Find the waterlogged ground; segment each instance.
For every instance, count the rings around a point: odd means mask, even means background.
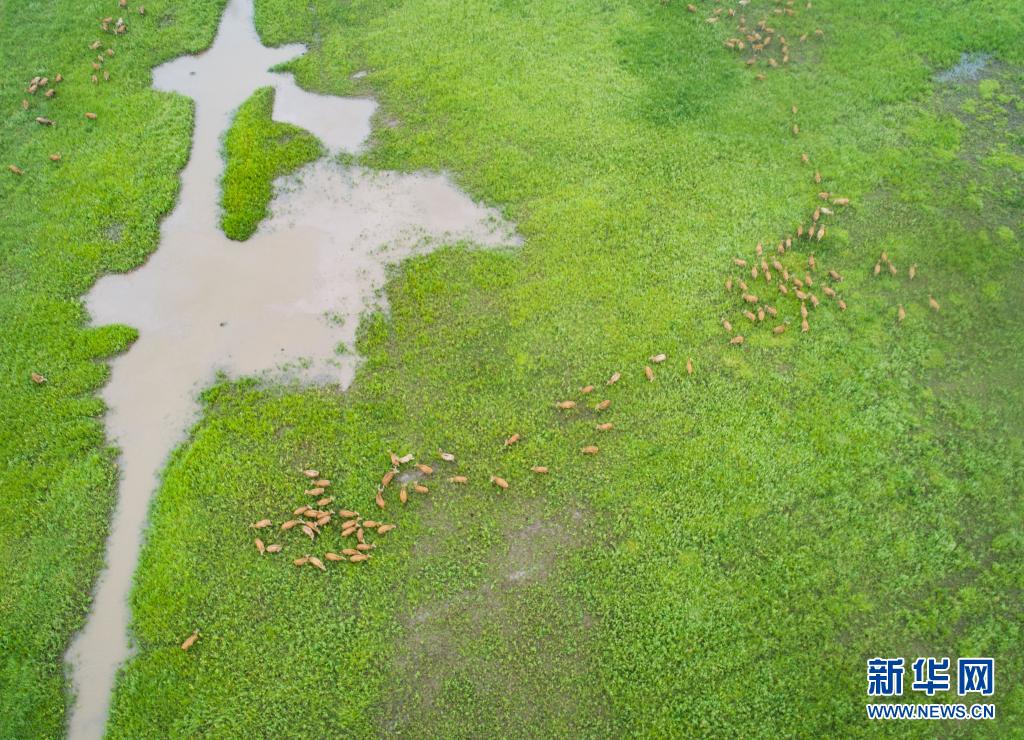
[[[492,735],[1014,735],[1024,721],[1020,681],[1022,421],[1018,270],[1022,235],[1020,20],[1009,4],[816,4],[789,17],[755,1],[736,12],[777,25],[792,47],[789,64],[748,66],[725,42],[736,22],[670,3],[612,2],[599,8],[540,2],[519,6],[257,0],[256,21],[265,44],[303,42],[311,51],[288,66],[300,87],[338,94],[374,93],[381,106],[362,167],[446,171],[474,198],[498,206],[526,239],[517,253],[446,248],[405,261],[384,286],[389,313],[370,312],[357,327],[355,348],[366,358],[348,391],[224,380],[203,393],[202,419],[170,461],[155,501],[132,597],[138,652],[119,678],[108,731],[112,736],[285,734]],[[307,502],[300,470],[313,465],[330,479],[337,504],[369,512],[389,449],[434,460],[440,448],[456,453],[423,495],[384,513],[398,525],[367,563],[319,571],[290,565],[302,538],[288,539],[281,558],[257,555],[248,524]],[[822,190],[848,197],[813,250],[819,263],[842,272],[846,310],[812,312],[809,332],[777,335],[746,320],[722,284],[759,240],[772,247],[809,215]],[[864,660],[876,656],[995,656],[997,721],[990,724],[868,725]],[[61,538],[46,538],[11,516],[1,525],[18,534],[16,587],[4,605],[39,611],[48,591],[24,585]],[[616,427],[598,438],[591,412],[558,413],[552,405],[619,371],[606,417]],[[68,270],[27,269],[46,250],[30,246],[7,260],[4,275],[30,287],[58,280],[72,298],[84,290]],[[210,37],[217,17],[186,7],[147,9],[157,28],[187,24],[197,36],[159,37],[176,51]],[[94,553],[111,483],[98,475],[52,511],[95,503],[76,547]],[[32,392],[67,393],[59,364],[46,386],[11,391],[29,430],[68,429],[74,416],[43,420]],[[26,630],[5,630],[5,683],[47,664]],[[42,697],[0,691],[13,734],[45,726]],[[13,459],[50,460],[46,480],[18,464],[19,512],[29,504],[22,477],[54,490],[60,463],[4,442]],[[45,360],[21,334],[4,335],[3,359],[24,375]],[[57,329],[7,305],[4,315],[26,316],[47,348],[76,333],[74,311]],[[95,555],[56,571],[81,592],[95,569]],[[28,199],[27,189],[68,187],[26,172],[12,196]],[[871,275],[883,249],[900,270],[895,278]],[[989,57],[969,74],[953,73],[964,53]],[[743,327],[744,345],[730,345],[721,318]],[[642,366],[657,351],[669,355],[648,383]],[[811,248],[799,243],[785,259],[803,265]],[[170,174],[179,158],[153,159],[154,172]],[[69,633],[67,620],[49,631],[60,645]],[[202,636],[187,653],[178,646],[196,628]],[[464,488],[442,482],[457,471],[471,480]],[[487,483],[492,474],[511,481],[505,493]],[[36,225],[17,243],[42,244]],[[151,134],[182,142],[183,128]]]

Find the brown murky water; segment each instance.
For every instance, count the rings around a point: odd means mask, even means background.
[[[471,201],[443,176],[373,172],[322,159],[278,184],[270,218],[247,243],[229,242],[219,230],[220,139],[234,110],[258,87],[272,85],[277,91],[273,118],[300,125],[315,134],[333,151],[356,151],[369,135],[374,101],[320,96],[300,90],[290,75],[272,74],[266,69],[305,51],[300,45],[269,49],[260,44],[253,27],[251,0],[230,0],[213,47],[199,56],[179,58],[154,70],[154,87],[191,96],[196,104],[193,150],[183,174],[179,202],[162,226],[159,248],[144,266],[130,274],[103,277],[86,298],[94,323],[124,323],[139,328],[139,340],[112,364],[111,379],[101,394],[108,405],[107,436],[120,447],[121,482],[106,558],[89,620],[67,653],[76,694],[68,732],[71,739],[102,737],[116,670],[130,654],[128,597],[149,504],[165,459],[196,418],[196,393],[222,370],[232,375],[285,373],[311,382],[334,382],[344,387],[351,379],[357,358],[333,351],[341,341],[351,346],[360,315],[384,281],[386,264],[447,241],[467,240],[484,245],[517,244],[514,230],[494,212]]]

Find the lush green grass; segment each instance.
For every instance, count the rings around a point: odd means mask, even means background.
[[[448,249],[404,264],[387,288],[392,314],[368,317],[358,346],[368,359],[350,393],[222,383],[207,393],[207,415],[166,471],[132,601],[141,653],[119,680],[111,735],[526,735],[627,733],[757,735],[1012,734],[1024,724],[1020,622],[1023,563],[1020,323],[1021,178],[1020,19],[1010,3],[840,3],[797,16],[786,36],[821,27],[826,34],[761,84],[720,42],[729,32],[676,4],[618,0],[601,5],[258,0],[258,23],[267,41],[305,40],[313,51],[293,65],[301,84],[330,92],[374,91],[400,126],[379,128],[367,164],[403,169],[446,168],[470,193],[501,205],[528,239],[518,254]],[[130,343],[130,329],[84,330],[79,298],[101,270],[133,267],[152,249],[188,149],[188,101],[147,91],[150,64],[208,44],[222,3],[154,3],[117,44],[110,83],[91,87],[88,48],[112,2],[2,6],[2,162],[21,165],[24,177],[0,173],[0,461],[0,569],[0,737],[59,735],[63,723],[61,653],[84,614],[110,508],[114,471],[94,393],[106,375],[101,360]],[[334,480],[340,503],[369,511],[388,448],[429,456],[440,446],[456,451],[474,486],[432,485],[432,494],[389,516],[400,525],[367,566],[295,571],[285,558],[256,557],[247,523],[305,502],[297,469],[313,463]],[[808,150],[830,189],[855,199],[815,250],[820,262],[844,272],[848,312],[815,311],[809,336],[751,331],[745,347],[728,347],[717,320],[740,310],[721,288],[731,258],[792,230],[817,201],[799,152]],[[995,655],[1000,719],[993,726],[868,726],[863,718],[864,659],[876,655]],[[550,404],[618,369],[627,377],[608,393],[617,430],[597,439],[589,416],[556,414]],[[929,73],[973,49],[992,50],[1011,66],[999,83],[936,90]],[[26,80],[58,69],[68,78],[54,100],[19,109]],[[880,249],[922,270],[916,283],[869,278]],[[643,358],[658,350],[670,354],[653,385],[642,379]],[[197,626],[204,636],[187,655],[176,647]],[[504,495],[484,483],[495,472],[513,481]],[[792,103],[799,103],[800,138],[789,136]],[[577,450],[596,439],[603,453],[584,459]],[[525,469],[541,461],[554,471],[542,480]],[[507,452],[500,441],[514,430],[525,440]],[[910,315],[897,331],[892,316],[899,301]],[[944,303],[939,316],[927,311],[928,292]],[[54,129],[35,125],[36,114],[58,120]],[[284,555],[306,551],[294,537]]]
[[[824,30],[762,84],[720,43],[729,32],[673,3],[349,3],[261,0],[257,23],[268,42],[306,41],[313,51],[293,65],[301,84],[332,92],[375,91],[397,126],[380,128],[365,162],[379,167],[446,169],[473,194],[501,205],[528,239],[518,254],[448,249],[403,264],[387,287],[391,314],[367,317],[358,347],[368,358],[349,394],[223,383],[208,393],[205,419],[170,463],[132,600],[142,652],[120,679],[111,734],[499,735],[706,734],[724,735],[1009,734],[1024,726],[1021,674],[1022,484],[1020,323],[1015,319],[1022,227],[1020,74],[1000,71],[1003,99],[984,99],[974,84],[938,89],[929,76],[967,50],[986,49],[1019,66],[1021,22],[1004,3],[840,3],[786,20],[785,35]],[[400,524],[366,567],[332,567],[327,575],[255,553],[247,523],[305,502],[299,469],[313,464],[331,478],[340,504],[368,511],[389,449],[430,457],[438,447],[454,450],[474,484],[465,488],[435,482],[430,495],[386,516]],[[718,319],[745,321],[722,287],[733,255],[750,256],[759,239],[771,245],[808,216],[822,187],[854,198],[814,249],[819,263],[842,271],[849,311],[816,310],[809,335],[750,330],[744,347],[728,347]],[[868,726],[863,661],[870,656],[995,655],[999,720],[991,726]],[[592,413],[556,413],[551,404],[615,370],[626,378],[609,392],[616,431],[597,437]],[[883,248],[901,268],[918,263],[917,281],[869,276]],[[285,556],[338,548],[334,534],[312,547],[287,538]],[[670,355],[652,384],[642,379],[644,358],[660,350]],[[205,635],[187,655],[176,645],[196,627]],[[804,150],[825,178],[819,187],[798,157]],[[506,494],[485,483],[492,473],[510,478]],[[515,430],[524,441],[505,452],[500,441]],[[794,325],[799,319],[793,300],[779,304]],[[554,470],[546,479],[527,472],[537,462]],[[603,446],[596,459],[578,453],[593,441]],[[799,246],[787,263],[802,264],[809,250]],[[942,300],[941,314],[928,311],[929,293]],[[896,303],[907,306],[907,322],[895,324]]]
[[[224,140],[225,171],[222,181],[222,228],[229,239],[248,240],[268,212],[274,179],[294,171],[303,165],[319,158],[325,152],[316,137],[300,128],[292,125],[273,121],[274,88],[266,87],[258,90],[238,109]]]
[[[172,205],[189,145],[192,109],[188,100],[150,91],[149,69],[154,63],[209,44],[224,2],[189,3],[147,2],[147,16],[128,15],[129,33],[118,37],[101,33],[97,19],[117,12],[117,2],[85,0],[0,4],[0,111],[0,326],[0,573],[0,737],[42,737],[63,733],[66,682],[61,658],[72,632],[84,621],[93,580],[101,564],[103,540],[112,506],[116,473],[112,451],[105,445],[101,405],[95,394],[108,375],[104,359],[128,347],[135,334],[127,327],[86,328],[80,297],[101,272],[136,267],[156,245],[159,219]],[[25,93],[32,76],[64,76],[53,99]],[[90,60],[109,46],[116,53],[103,64],[111,79],[92,85]],[[39,387],[29,380],[33,371],[49,378]],[[37,115],[55,120],[53,128],[35,123]],[[7,170],[10,163],[25,171],[20,178]],[[105,43],[97,52],[88,47],[97,38]],[[99,115],[94,122],[83,117],[86,110]],[[49,161],[54,151],[63,154],[60,162]]]

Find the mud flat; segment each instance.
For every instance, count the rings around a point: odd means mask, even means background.
[[[154,87],[184,94],[196,100],[193,150],[182,176],[179,201],[162,226],[159,247],[146,264],[132,273],[103,277],[86,298],[94,324],[123,323],[139,329],[139,340],[112,364],[110,381],[101,393],[107,405],[107,437],[120,448],[121,482],[106,553],[106,567],[97,584],[92,614],[67,653],[76,697],[69,724],[70,738],[102,737],[117,668],[130,656],[128,596],[150,501],[158,483],[158,474],[174,445],[181,441],[197,415],[196,393],[222,371],[231,376],[282,373],[306,382],[349,384],[358,358],[334,352],[341,342],[351,347],[359,317],[384,282],[386,265],[443,243],[462,241],[494,246],[518,243],[514,230],[493,211],[473,202],[442,175],[375,172],[323,159],[278,182],[269,218],[247,243],[230,242],[219,229],[220,137],[229,125],[231,114],[255,89],[269,85],[277,89],[274,118],[299,125],[316,134],[332,152],[356,152],[370,134],[370,119],[377,105],[371,100],[318,96],[299,89],[290,75],[270,73],[267,69],[305,51],[299,44],[270,50],[261,45],[253,27],[251,0],[230,0],[212,48],[200,55],[179,58],[154,70]]]

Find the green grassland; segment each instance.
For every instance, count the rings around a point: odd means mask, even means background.
[[[258,22],[267,42],[306,41],[313,52],[292,65],[302,85],[340,93],[374,91],[397,126],[381,126],[365,162],[379,167],[448,169],[470,193],[502,206],[528,240],[517,254],[449,249],[402,265],[387,288],[392,312],[365,320],[359,347],[368,360],[348,395],[224,384],[209,393],[206,420],[169,466],[133,599],[143,653],[121,677],[112,734],[134,735],[151,723],[173,734],[279,733],[448,735],[649,733],[866,735],[864,659],[876,655],[997,655],[1004,680],[996,727],[945,727],[942,732],[999,734],[1021,725],[1019,624],[1021,571],[1020,330],[1013,318],[1021,231],[1019,67],[1007,67],[1001,84],[1010,97],[971,117],[961,106],[982,98],[974,85],[939,89],[929,75],[975,47],[1001,52],[1004,65],[1020,64],[1008,43],[1018,22],[997,8],[957,18],[951,6],[831,8],[796,17],[791,34],[823,28],[788,68],[760,82],[720,45],[724,34],[673,4],[623,3],[567,10],[564,3],[304,5],[260,3]],[[438,447],[455,450],[473,486],[438,485],[392,517],[399,525],[366,568],[334,568],[326,575],[255,555],[247,523],[305,502],[297,469],[313,464],[333,479],[341,504],[367,511],[389,448],[430,457]],[[817,190],[800,152],[808,151],[829,189],[854,198],[816,250],[819,262],[844,272],[848,312],[816,311],[809,336],[754,331],[743,348],[729,347],[717,321],[740,310],[722,288],[732,258],[793,230],[815,205]],[[591,413],[558,414],[551,404],[615,370],[627,375],[610,393],[615,431],[596,440]],[[884,248],[902,268],[919,263],[919,278],[873,279],[869,269]],[[653,384],[642,377],[644,359],[658,350],[670,355]],[[195,653],[182,654],[176,644],[196,626],[206,634]],[[340,548],[336,539],[312,547],[287,539],[286,555]],[[502,494],[485,482],[491,473],[509,477],[513,488]],[[506,452],[500,441],[515,430],[525,440]],[[601,443],[597,459],[579,455],[582,444]],[[545,479],[526,471],[540,462],[555,471]],[[896,303],[906,304],[909,318],[896,328]],[[928,311],[928,294],[941,298],[942,313]],[[802,134],[790,135],[795,102]]]
[[[776,22],[791,39],[811,33],[784,70],[751,70],[721,44],[731,31],[673,2],[354,2],[257,0],[257,24],[266,43],[305,42],[312,51],[291,65],[301,86],[334,93],[374,93],[383,105],[365,165],[397,169],[446,169],[471,195],[501,207],[527,240],[519,251],[478,251],[455,245],[396,267],[386,289],[390,311],[365,317],[357,345],[366,360],[349,392],[224,381],[205,392],[205,416],[165,470],[132,598],[139,654],[120,675],[110,725],[111,736],[586,735],[1016,735],[1024,725],[1022,634],[1024,431],[1019,276],[1024,214],[1021,18],[1008,3],[822,3]],[[112,80],[93,89],[86,70],[22,114],[23,81],[61,66],[87,66],[101,4],[4,8],[3,158],[26,172],[1,178],[0,405],[1,566],[10,576],[0,597],[0,736],[57,735],[62,727],[61,651],[86,610],[116,478],[94,393],[106,375],[102,360],[131,342],[130,329],[85,330],[78,298],[102,270],[129,269],[154,248],[159,216],[170,208],[188,146],[188,101],[147,91],[148,65],[209,43],[221,3],[155,4],[119,43]],[[291,557],[341,547],[336,531],[312,547],[291,536],[281,557],[257,556],[248,523],[306,503],[300,468],[315,466],[330,478],[338,504],[368,513],[390,449],[433,461],[438,447],[458,454],[405,509],[392,501],[383,517],[398,524],[365,564],[293,569]],[[813,249],[820,266],[841,271],[845,313],[825,301],[801,335],[795,299],[777,303],[791,330],[779,337],[747,323],[723,282],[759,240],[770,246],[807,219],[821,188],[852,198]],[[878,655],[996,656],[998,721],[955,725],[866,724],[864,659]],[[936,85],[932,73],[977,50],[996,54],[982,81]],[[616,430],[597,434],[594,411],[552,408],[588,382],[599,386]],[[882,249],[901,267],[896,278],[870,275]],[[743,327],[745,345],[728,346],[722,316]],[[653,352],[669,354],[650,384],[641,370]],[[794,270],[812,249],[800,243],[784,260]],[[196,627],[203,637],[187,654],[177,646]],[[455,470],[472,479],[466,488],[443,483]],[[507,493],[486,483],[492,473],[511,480]],[[36,127],[35,114],[59,120],[55,128]],[[602,381],[618,369],[624,379],[607,390]],[[524,440],[505,450],[501,440],[516,431]]]
[[[303,165],[319,158],[325,152],[315,137],[297,126],[273,121],[271,117],[274,101],[274,88],[266,87],[258,90],[238,109],[224,140],[225,171],[222,180],[222,229],[229,238],[244,241],[250,237],[267,214],[274,179],[294,171]]]

